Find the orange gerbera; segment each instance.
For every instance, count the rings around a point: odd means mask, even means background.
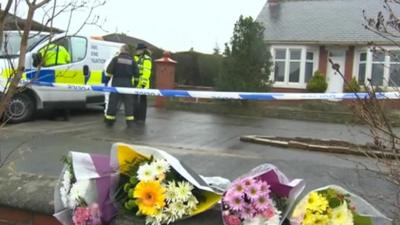
[[[145,182],[141,181],[135,188],[133,195],[136,199],[139,210],[139,212],[143,215],[149,216],[156,215],[161,208],[165,206],[165,188],[161,186],[160,182],[156,181],[149,181]]]

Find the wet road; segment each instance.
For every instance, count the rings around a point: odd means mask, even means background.
[[[58,175],[62,166],[59,159],[70,150],[86,152],[92,152],[108,154],[113,142],[123,142],[158,147],[172,153],[201,174],[209,176],[223,176],[231,179],[241,175],[250,169],[262,163],[273,163],[286,173],[291,178],[304,178],[307,183],[307,190],[333,183],[342,185],[354,192],[366,195],[369,200],[375,202],[379,208],[388,208],[388,204],[378,200],[376,193],[387,194],[393,191],[394,187],[372,174],[365,171],[357,171],[358,163],[364,163],[372,168],[373,164],[361,157],[348,156],[301,151],[292,149],[286,149],[240,142],[239,137],[243,135],[269,135],[290,137],[295,136],[329,139],[341,139],[364,144],[369,138],[363,134],[364,127],[352,127],[344,125],[262,118],[255,118],[215,115],[210,114],[160,110],[151,107],[146,125],[137,126],[130,130],[126,129],[123,121],[119,121],[113,129],[106,129],[103,123],[101,110],[75,114],[69,122],[51,121],[44,118],[22,124],[10,125],[0,130],[0,148],[3,153],[12,149],[22,150],[24,154],[14,154],[17,170],[37,173],[54,176]]]

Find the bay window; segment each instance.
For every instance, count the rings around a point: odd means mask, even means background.
[[[316,68],[316,64],[315,59],[317,58],[316,53],[316,49],[309,49],[305,47],[278,47],[272,48],[272,52],[274,63],[274,73],[271,77],[274,82],[274,86],[282,86],[289,87],[291,86],[304,88],[309,80],[310,80]]]
[[[279,82],[283,82],[285,79],[285,72],[286,54],[286,49],[276,49],[275,52],[275,81]]]
[[[375,86],[382,86],[383,84],[384,77],[385,59],[385,53],[377,52],[372,54],[372,60],[371,79],[371,84]]]
[[[314,57],[315,57],[313,52],[307,52],[306,56],[306,60],[305,75],[305,83],[309,83],[307,82],[312,78],[314,71]]]
[[[358,81],[360,85],[364,85],[365,84],[366,76],[366,71],[367,57],[367,53],[361,53],[360,56],[359,70],[358,75]]]
[[[400,85],[400,51],[393,51],[391,52],[390,53],[390,58],[389,77],[389,86],[392,87],[399,87]]]
[[[358,51],[357,55],[358,59],[356,68],[358,69],[357,74],[358,83],[361,85],[365,84],[369,84],[369,78],[373,86],[391,87],[398,87],[400,83],[400,51],[398,50],[385,52],[379,51],[373,51],[365,50],[363,51]]]

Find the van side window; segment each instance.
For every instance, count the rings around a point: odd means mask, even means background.
[[[87,50],[87,42],[86,38],[80,37],[70,37],[70,44],[71,56],[72,62],[78,62],[84,60],[86,56]]]
[[[39,50],[38,55],[40,55],[41,60],[43,68],[44,67],[48,67],[52,66],[68,64],[71,63],[70,50],[69,52],[68,47],[69,43],[68,38],[62,38],[50,43]]]
[[[80,37],[66,37],[54,41],[46,46],[40,49],[39,52],[42,62],[42,67],[48,67],[73,63],[81,61],[85,59],[87,51],[87,42],[86,38]]]

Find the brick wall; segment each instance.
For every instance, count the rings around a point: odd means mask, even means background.
[[[272,87],[271,92],[275,92],[288,93],[305,93],[306,91],[306,89],[292,88],[282,88]]]
[[[326,75],[327,71],[328,57],[328,51],[324,48],[326,47],[322,46],[320,48],[319,61],[318,70],[325,75]]]
[[[47,215],[14,208],[12,208],[5,206],[0,206],[0,225],[60,225],[60,223],[52,216]]]
[[[344,73],[346,81],[350,81],[352,79],[353,73],[354,54],[354,52],[355,46],[350,46],[348,50],[346,52],[346,60]]]

